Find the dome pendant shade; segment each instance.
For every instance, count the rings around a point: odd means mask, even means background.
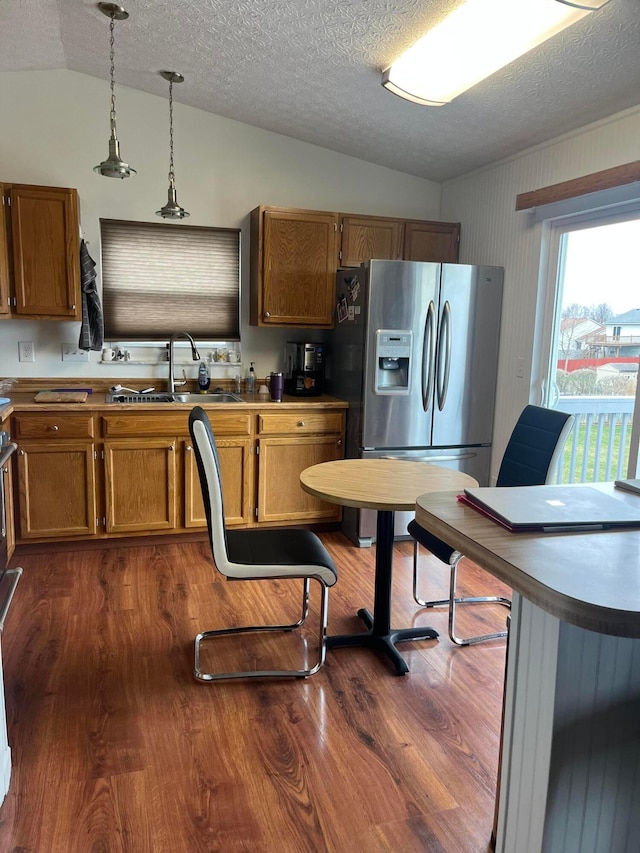
[[[160,216],[165,219],[183,219],[191,215],[181,207],[177,201],[177,195],[174,183],[170,183],[168,190],[168,198],[167,202],[160,210],[156,211],[156,215]]]

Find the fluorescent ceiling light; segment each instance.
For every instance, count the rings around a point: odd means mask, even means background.
[[[610,0],[466,0],[439,24],[422,37],[383,73],[382,85],[399,96],[417,103],[435,106],[443,105],[522,55],[593,11],[605,5]]]

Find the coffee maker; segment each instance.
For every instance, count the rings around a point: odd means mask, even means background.
[[[324,343],[296,342],[289,341],[285,346],[285,391],[289,394],[296,396],[318,396],[323,393],[324,375],[324,363],[325,347]]]

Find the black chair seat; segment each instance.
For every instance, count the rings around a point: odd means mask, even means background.
[[[243,530],[227,530],[228,557],[232,562],[248,565],[321,566],[330,571],[335,581],[337,577],[335,566],[325,547],[315,534],[308,530],[295,528],[283,528],[285,529]]]
[[[408,533],[418,542],[444,563],[449,563],[450,557],[454,553],[454,549],[441,540],[424,529],[413,519],[408,526]]]

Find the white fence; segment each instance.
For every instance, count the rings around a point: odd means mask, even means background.
[[[578,483],[582,482],[607,481],[625,477],[627,473],[628,455],[626,451],[628,439],[631,433],[634,398],[629,396],[621,397],[594,397],[560,396],[554,408],[575,415],[575,426],[568,438],[564,453],[559,462],[556,482]],[[590,460],[589,451],[595,439],[595,458]],[[564,470],[569,459],[568,475]]]

